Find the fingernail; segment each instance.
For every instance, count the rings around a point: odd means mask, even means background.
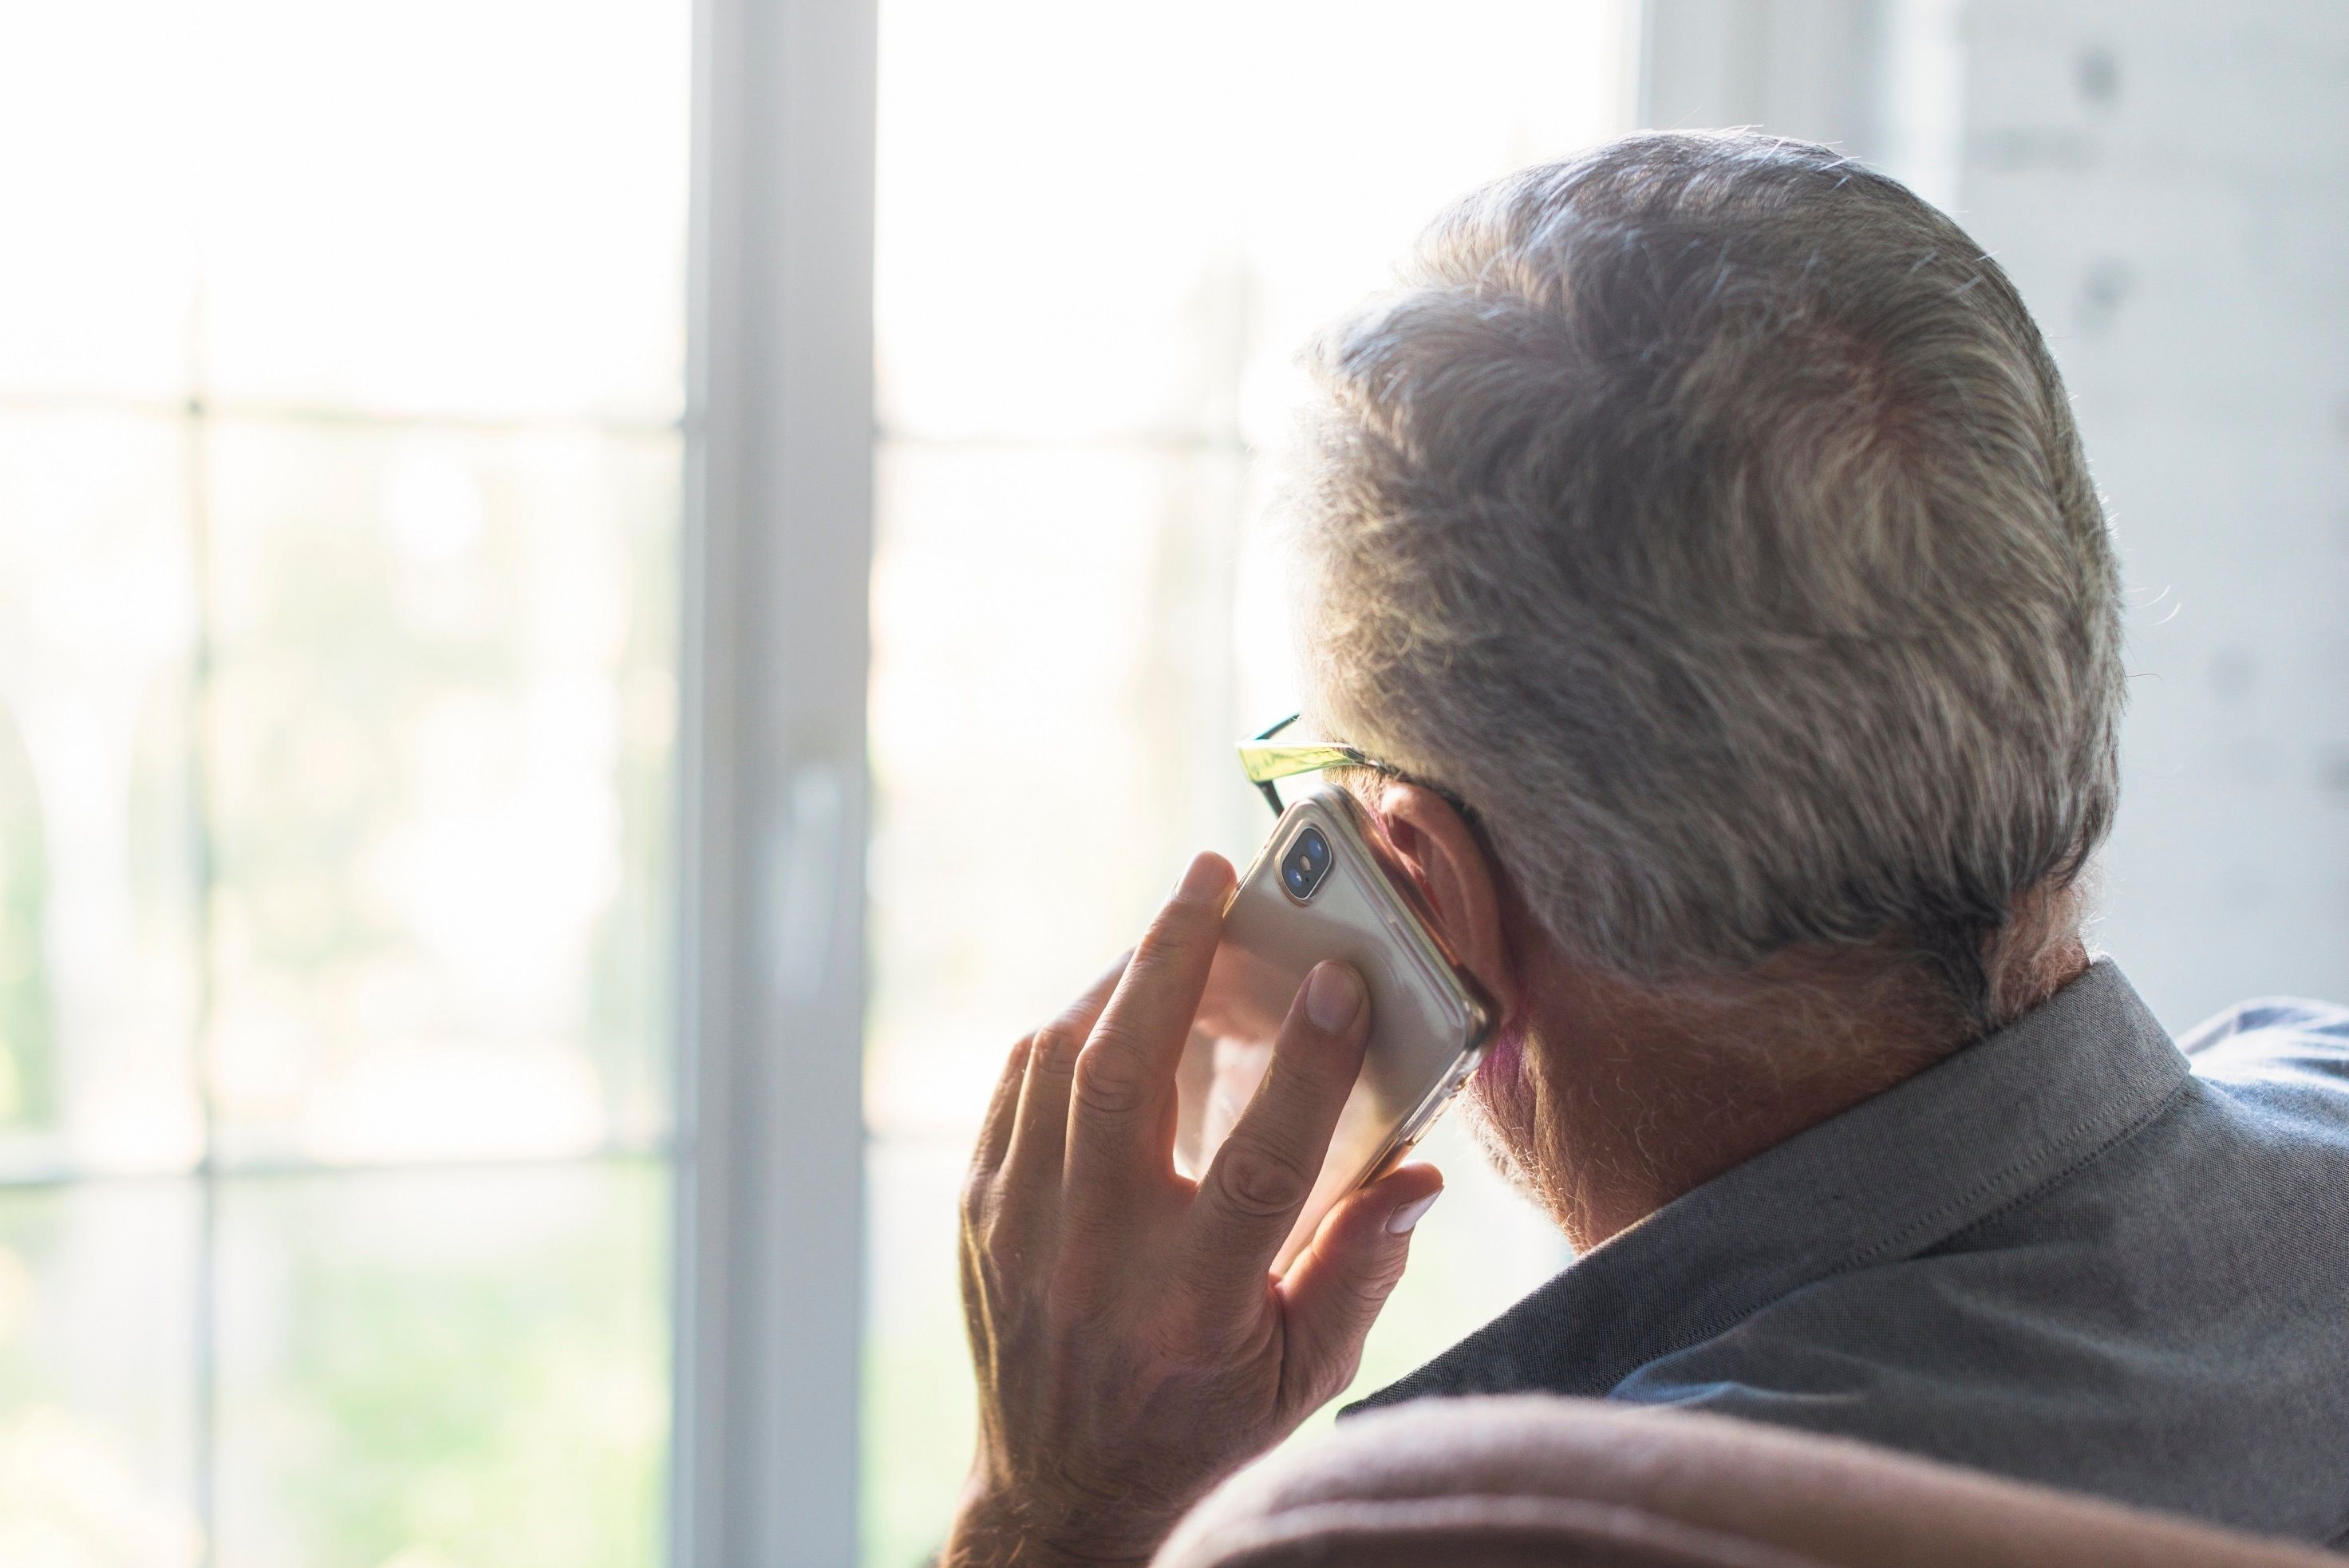
[[[1203,853],[1194,857],[1176,885],[1172,897],[1175,902],[1207,902],[1223,890],[1226,879],[1223,863],[1214,855]]]
[[[1330,1033],[1339,1032],[1351,1023],[1359,1010],[1361,998],[1361,983],[1352,971],[1341,963],[1326,962],[1317,966],[1308,979],[1305,1002],[1308,1017],[1318,1028]]]
[[[1390,1216],[1386,1229],[1392,1235],[1404,1235],[1410,1233],[1420,1220],[1436,1202],[1441,1194],[1440,1190],[1401,1207]]]

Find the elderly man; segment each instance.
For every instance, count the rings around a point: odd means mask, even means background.
[[[2349,1528],[2349,1014],[2304,1003],[2247,1006],[2173,1044],[2114,965],[2084,950],[2081,875],[2113,818],[2122,674],[2114,552],[2056,369],[2011,282],[1951,221],[1895,183],[1817,148],[1742,136],[1641,136],[1485,188],[1436,223],[1396,291],[1326,337],[1295,507],[1314,724],[1385,763],[1348,781],[1453,947],[1502,1005],[1506,1023],[1470,1097],[1491,1153],[1574,1241],[1578,1260],[1514,1309],[1370,1403],[1466,1391],[1547,1390],[1693,1407],[1828,1432],[2275,1534],[2338,1542]],[[1231,868],[1203,856],[1121,968],[1013,1052],[965,1193],[965,1287],[981,1386],[981,1448],[946,1558],[954,1564],[1139,1562],[1198,1496],[1342,1388],[1440,1178],[1406,1165],[1351,1195],[1284,1276],[1267,1274],[1356,1070],[1367,1022],[1359,981],[1332,965],[1309,978],[1247,1118],[1195,1187],[1169,1165],[1174,1069],[1216,941]]]

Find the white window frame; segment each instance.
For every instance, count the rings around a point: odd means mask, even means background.
[[[678,1057],[670,1560],[678,1568],[853,1563],[857,1557],[859,1390],[864,1238],[863,1054],[867,611],[874,455],[872,297],[876,31],[874,0],[697,0],[681,720]]]

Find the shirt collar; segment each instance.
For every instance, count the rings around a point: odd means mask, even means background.
[[[2040,1007],[1920,1073],[1705,1182],[1581,1258],[1495,1321],[1416,1372],[1351,1408],[1426,1396],[1536,1388],[1601,1396],[1646,1362],[1721,1334],[1771,1302],[1816,1281],[1921,1251],[2043,1187],[2148,1119],[2189,1077],[2188,1063],[2112,961],[2101,960]]]

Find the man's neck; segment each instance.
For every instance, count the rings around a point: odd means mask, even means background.
[[[1511,1085],[1497,1085],[1486,1108],[1529,1186],[1582,1251],[1601,1243],[1696,1186],[1933,1065],[1980,1033],[1930,977],[1913,968],[1866,963],[1865,958],[1788,955],[1733,984],[1648,989],[1562,965],[1543,979],[1540,1010]],[[2053,947],[2033,967],[2021,1012],[2050,996],[2087,967],[2085,950],[2075,939]]]

